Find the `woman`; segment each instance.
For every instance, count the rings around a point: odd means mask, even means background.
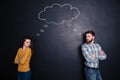
[[[30,80],[31,75],[30,66],[30,61],[32,54],[32,41],[30,37],[29,36],[25,36],[23,40],[23,44],[22,47],[19,48],[16,56],[14,62],[16,64],[18,64],[18,76],[17,80]]]

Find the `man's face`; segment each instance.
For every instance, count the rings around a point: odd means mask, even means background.
[[[89,43],[90,43],[94,41],[95,36],[91,35],[93,34],[87,33],[86,36],[86,42]]]

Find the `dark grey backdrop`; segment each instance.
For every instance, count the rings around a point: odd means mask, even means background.
[[[119,38],[120,30],[120,4],[119,0],[4,0],[4,2],[2,2],[1,17],[1,38],[0,46],[1,44],[0,53],[0,75],[3,80],[9,80],[7,79],[16,80],[17,76],[17,67],[18,66],[13,63],[17,50],[20,46],[20,42],[23,36],[28,34],[32,36],[33,36],[34,48],[34,53],[31,61],[32,79],[33,80],[85,80],[84,78],[83,67],[84,67],[83,63],[83,59],[82,55],[80,51],[80,46],[82,43],[82,36],[81,34],[88,30],[94,30],[96,33],[96,42],[100,43],[107,55],[107,60],[103,61],[100,62],[100,68],[103,78],[103,80],[119,80],[119,71],[120,65],[119,61],[120,53],[120,36]],[[50,6],[54,3],[58,3],[62,5],[66,3],[70,3],[73,7],[77,7],[80,11],[80,14],[78,18],[74,19],[70,24],[65,23],[60,25],[50,24],[48,24],[43,21],[38,19],[38,13],[43,10],[46,6]],[[60,17],[63,12],[59,12],[57,13],[53,13],[53,18]],[[48,26],[47,28],[42,27],[45,25],[49,25]],[[54,14],[58,14],[58,16],[54,16]],[[44,32],[41,31],[41,29],[44,29]],[[72,26],[67,26],[70,25]]]

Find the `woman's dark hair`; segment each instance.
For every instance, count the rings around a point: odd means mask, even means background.
[[[27,38],[28,39],[31,40],[31,43],[30,48],[34,47],[33,46],[32,42],[32,37],[28,35],[25,35],[23,38],[22,46]]]
[[[32,40],[31,41],[31,43],[29,47],[31,48],[33,54],[33,41],[31,36],[27,35],[26,34],[23,38],[22,43],[22,47],[24,43],[26,39]]]

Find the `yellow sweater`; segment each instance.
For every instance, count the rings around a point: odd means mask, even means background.
[[[19,48],[16,56],[14,62],[16,64],[18,64],[18,71],[21,72],[26,72],[30,70],[30,62],[31,56],[32,52],[31,54],[31,49],[30,48],[26,48],[23,52],[22,48]]]

